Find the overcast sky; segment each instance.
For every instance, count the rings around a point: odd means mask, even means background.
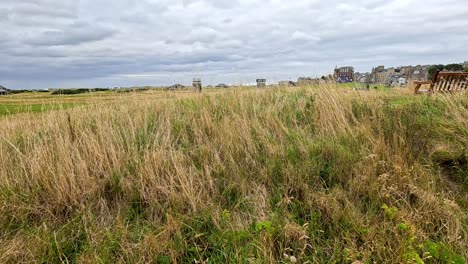
[[[249,83],[258,78],[267,78],[269,82],[292,79],[302,76],[318,76],[332,72],[334,67],[352,65],[359,71],[370,71],[372,67],[380,64],[390,66],[459,62],[468,61],[468,0],[358,0],[352,1],[326,0],[195,0],[0,0],[0,84],[10,88],[93,87],[110,87],[114,86],[188,84],[193,77],[202,77],[204,84],[231,83]]]

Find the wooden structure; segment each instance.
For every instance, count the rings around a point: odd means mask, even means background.
[[[257,86],[258,88],[262,88],[266,87],[266,79],[258,79],[256,80]]]
[[[192,84],[193,87],[195,91],[200,92],[202,92],[202,83],[200,78],[194,78]]]
[[[414,89],[415,94],[424,93],[426,92],[430,94],[435,93],[449,93],[468,90],[468,72],[441,72],[437,71],[432,81],[414,81],[415,87],[415,91]],[[430,85],[429,90],[420,90],[422,85]]]

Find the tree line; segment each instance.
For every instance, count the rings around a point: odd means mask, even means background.
[[[434,77],[436,72],[445,70],[448,71],[463,71],[468,72],[468,68],[463,68],[465,67],[461,64],[460,64],[452,63],[454,64],[449,64],[445,65],[441,64],[437,65],[432,65],[428,70],[429,78],[432,80]]]

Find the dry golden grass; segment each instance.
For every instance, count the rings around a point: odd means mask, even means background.
[[[457,262],[467,258],[467,194],[468,94],[428,97],[411,95],[409,91],[377,92],[355,92],[330,86],[319,88],[307,88],[216,90],[203,94],[187,92],[148,92],[85,98],[86,105],[68,110],[6,116],[0,118],[0,263],[36,262],[125,263],[284,263],[363,262],[392,263],[425,261],[429,263]]]

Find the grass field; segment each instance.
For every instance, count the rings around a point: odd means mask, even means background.
[[[329,85],[320,87],[301,87],[258,90],[251,88],[211,90],[199,95],[189,91],[153,91],[119,94],[109,93],[55,97],[45,94],[0,98],[0,109],[24,105],[29,111],[5,111],[0,120],[0,263],[304,263],[464,263],[468,257],[468,195],[468,94],[425,96],[414,96],[409,89],[381,90],[358,92],[342,86]],[[60,110],[36,112],[32,106],[45,104],[67,106]]]
[[[99,92],[70,95],[54,95],[50,93],[23,93],[0,97],[0,116],[12,115],[22,113],[39,113],[54,110],[60,110],[89,105],[103,105],[111,103],[119,103],[138,96],[140,92],[118,93],[110,91]],[[154,90],[144,93],[144,96],[152,99],[168,99],[185,95],[190,94],[189,90],[180,91],[176,94],[160,90]]]
[[[71,108],[76,106],[79,104],[74,104],[66,103],[64,104],[28,104],[24,105],[8,104],[0,105],[0,116],[3,115],[8,115],[22,113],[32,113],[43,112],[53,110],[61,110]]]

